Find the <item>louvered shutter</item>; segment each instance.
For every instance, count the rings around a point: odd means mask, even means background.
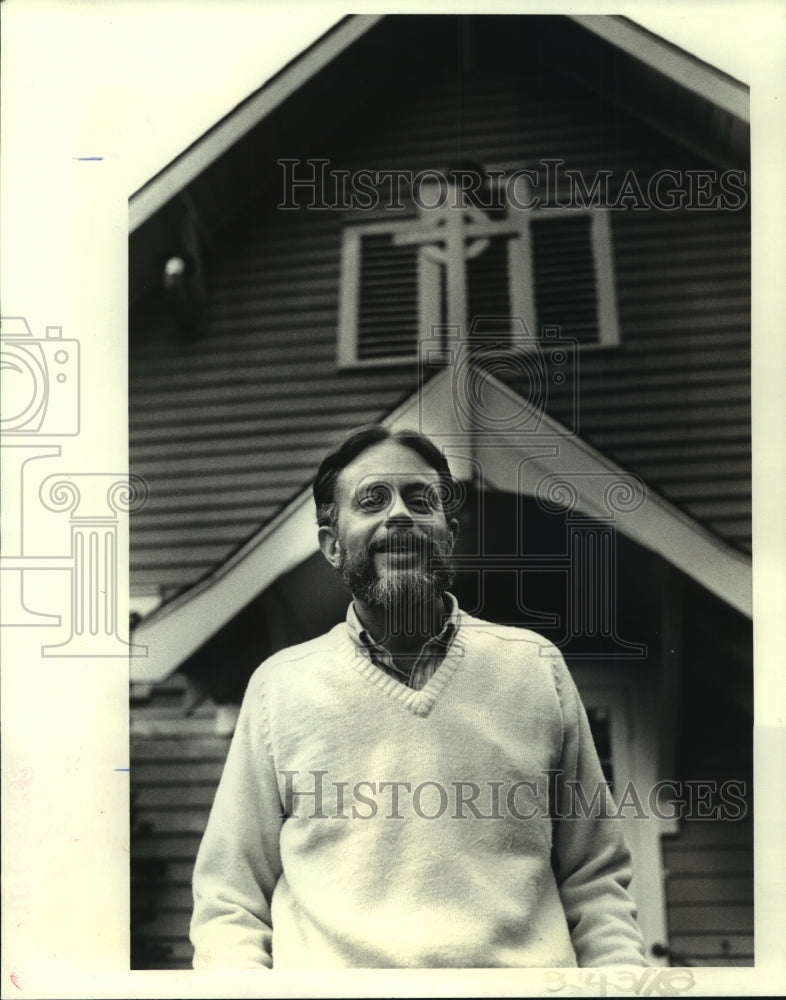
[[[361,235],[360,248],[361,255],[358,291],[356,355],[359,361],[369,361],[382,358],[413,358],[417,353],[419,327],[417,265],[418,247],[411,245],[396,246],[392,232]]]
[[[544,326],[559,326],[563,336],[574,338],[581,343],[597,343],[599,339],[599,307],[595,257],[590,215],[586,213],[553,212],[535,214],[530,223],[533,283],[538,330]]]
[[[470,326],[478,319],[510,317],[511,308],[509,282],[508,253],[509,236],[505,235],[488,239],[489,245],[476,257],[469,258],[466,263],[467,315]]]

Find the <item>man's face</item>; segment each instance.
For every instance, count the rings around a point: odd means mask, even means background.
[[[448,520],[440,502],[441,489],[438,473],[415,451],[395,441],[387,440],[372,446],[363,452],[341,472],[336,487],[337,527],[321,529],[320,540],[324,553],[356,598],[376,607],[391,607],[404,600],[420,601],[439,596],[453,581],[450,559],[456,532],[456,520]]]

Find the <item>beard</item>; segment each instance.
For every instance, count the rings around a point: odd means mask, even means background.
[[[384,543],[379,543],[368,550],[349,555],[344,548],[338,568],[342,581],[356,598],[369,605],[390,611],[398,610],[405,620],[411,620],[429,602],[438,598],[454,584],[455,572],[451,555],[452,547],[449,541],[437,541],[421,533],[392,531]],[[376,571],[375,556],[379,552],[390,553],[394,558],[401,557],[412,564]]]

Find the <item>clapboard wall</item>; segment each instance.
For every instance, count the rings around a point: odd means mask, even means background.
[[[669,936],[672,964],[704,966],[752,966],[754,959],[753,824],[749,822],[730,824],[697,822],[684,824],[677,837],[664,839],[663,849]]]
[[[130,756],[131,796],[131,921],[132,967],[166,969],[191,968],[194,953],[188,937],[193,901],[191,885],[194,863],[229,747],[230,737],[216,733],[216,707],[210,700],[189,716],[184,715],[184,677],[177,673],[164,684],[156,687],[147,697],[132,699]]]
[[[212,569],[308,483],[324,451],[355,425],[381,417],[416,388],[416,372],[411,364],[340,372],[336,364],[341,232],[347,221],[362,221],[363,212],[280,210],[281,178],[259,190],[239,219],[213,236],[210,244],[205,329],[197,338],[184,343],[164,305],[152,294],[132,311],[130,335],[130,425],[132,470],[149,481],[150,502],[131,522],[132,584],[171,593],[188,586]],[[746,211],[662,211],[654,209],[611,213],[621,344],[615,348],[582,350],[579,360],[579,433],[730,544],[746,549],[750,539],[748,220]],[[613,189],[630,169],[644,182],[657,169],[683,171],[707,166],[690,153],[541,63],[535,40],[488,27],[460,56],[449,29],[418,68],[392,80],[382,97],[373,91],[363,112],[330,134],[311,155],[329,158],[332,169],[426,169],[466,160],[503,168],[536,167],[543,158],[558,158],[590,179],[602,168],[613,172]],[[561,420],[573,403],[553,392],[547,408]],[[286,147],[266,150],[266,173]],[[218,186],[232,186],[231,172]]]
[[[662,838],[669,944],[676,965],[683,961],[697,965],[753,965],[754,955],[753,811],[752,638],[750,623],[730,611],[724,614],[717,604],[688,587],[681,659],[683,664],[681,697],[672,709],[679,724],[672,775],[682,782],[683,799],[690,800],[689,786],[702,789],[703,803],[688,807],[675,833]]]
[[[215,261],[210,290],[207,332],[197,342],[184,345],[161,315],[153,312],[132,331],[132,370],[130,404],[131,467],[150,484],[150,502],[132,521],[132,583],[158,585],[170,591],[188,585],[222,561],[243,540],[302,489],[314,473],[323,453],[352,427],[383,416],[407,393],[412,381],[412,371],[389,373],[384,381],[335,371],[335,320],[338,274],[339,219],[304,216],[284,222],[274,214],[269,223],[249,234],[229,234]]]
[[[584,352],[581,357],[579,422],[581,435],[624,467],[640,474],[648,486],[729,543],[750,552],[750,310],[748,220],[745,214],[724,212],[707,214],[686,211],[682,213],[618,214],[612,221],[621,347],[614,352]],[[555,411],[558,417],[562,406],[555,400]]]

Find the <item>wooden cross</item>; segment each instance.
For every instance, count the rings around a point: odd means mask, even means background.
[[[488,247],[489,237],[505,235],[522,236],[521,221],[491,220],[475,205],[460,204],[460,194],[454,184],[449,184],[448,197],[434,208],[419,207],[420,216],[410,228],[396,234],[393,242],[398,245],[421,245],[426,259],[445,268],[447,316],[441,318],[444,323],[459,330],[461,341],[465,343],[468,330],[466,272],[466,261],[476,257]]]

